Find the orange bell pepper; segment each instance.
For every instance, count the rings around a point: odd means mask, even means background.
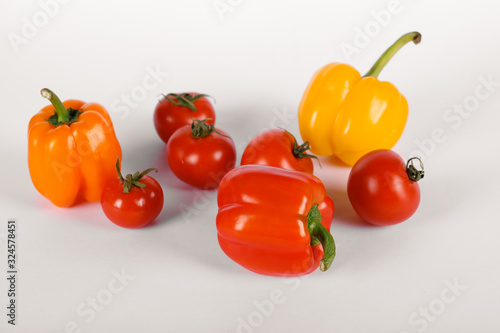
[[[41,89],[42,96],[50,100],[52,104],[44,108],[30,120],[28,128],[28,161],[31,178],[35,188],[55,205],[61,207],[73,206],[80,192],[85,200],[94,202],[100,200],[101,192],[108,180],[116,178],[116,169],[115,164],[117,156],[121,161],[121,148],[115,135],[113,126],[109,115],[103,106],[96,103],[87,103],[77,100],[68,100],[63,103],[50,89]]]
[[[328,64],[318,70],[314,75],[304,93],[298,112],[300,132],[303,140],[309,142],[313,154],[324,156],[336,156],[347,164],[352,165],[362,156],[373,150],[380,149],[390,149],[394,146],[401,136],[407,120],[408,112],[408,102],[392,83],[379,81],[377,77],[386,64],[402,46],[411,41],[418,45],[421,39],[420,33],[412,32],[402,36],[382,55],[365,76],[361,77],[360,73],[355,69],[347,64],[335,63]]]

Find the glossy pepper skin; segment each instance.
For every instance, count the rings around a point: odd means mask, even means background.
[[[87,103],[77,100],[67,100],[63,104],[54,93],[47,89],[42,89],[42,96],[49,99],[52,104],[44,108],[30,120],[28,128],[28,162],[31,179],[36,189],[56,206],[63,207],[73,206],[80,192],[85,200],[94,202],[100,200],[101,193],[106,183],[111,179],[116,178],[115,162],[117,157],[121,159],[122,152],[114,131],[110,117],[104,107],[96,103]]]
[[[329,231],[334,209],[333,201],[326,194],[324,184],[317,178],[310,174],[268,166],[256,165],[246,165],[234,169],[225,176],[220,184],[218,195],[219,210],[217,216],[218,241],[222,250],[233,260],[247,269],[260,274],[276,276],[298,276],[311,273],[319,267],[323,271],[327,270],[331,264],[335,255],[335,243]]]
[[[417,32],[412,32],[402,36],[382,55],[366,75],[362,77],[358,71],[347,64],[331,63],[319,69],[314,75],[306,89],[300,104],[298,114],[300,131],[303,140],[310,143],[312,153],[322,156],[336,156],[348,165],[353,165],[363,155],[373,150],[380,149],[391,149],[399,139],[403,132],[408,116],[408,104],[405,98],[393,84],[376,79],[379,73],[396,52],[405,44],[411,41],[418,45],[422,36]]]

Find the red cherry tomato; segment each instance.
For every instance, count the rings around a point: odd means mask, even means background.
[[[243,153],[241,161],[241,165],[253,164],[273,166],[285,169],[306,172],[312,174],[314,169],[311,158],[317,158],[313,155],[306,154],[306,150],[310,149],[308,141],[299,146],[294,136],[285,130],[281,129],[271,129],[260,133],[251,140]]]
[[[122,177],[117,163],[119,177],[110,181],[105,187],[101,195],[101,206],[107,218],[115,224],[122,227],[129,228],[139,228],[145,226],[156,218],[162,210],[164,201],[163,191],[159,183],[153,178],[145,174],[156,169],[149,169],[141,173],[137,173],[134,175],[128,175],[124,178]]]
[[[392,225],[405,221],[415,213],[420,203],[420,191],[417,181],[424,177],[423,165],[419,162],[423,170],[417,170],[413,165],[413,158],[406,164],[400,156],[391,150],[377,150],[369,153],[360,158],[353,167],[349,176],[347,188],[349,200],[357,213],[366,222],[377,225]]]
[[[164,142],[167,143],[172,134],[180,127],[191,124],[193,119],[208,119],[207,124],[215,124],[215,112],[213,107],[207,96],[207,95],[195,93],[182,93],[180,94],[167,94],[157,105],[154,114],[154,122],[157,133]]]
[[[192,125],[183,126],[174,133],[166,146],[168,163],[173,173],[181,180],[193,186],[203,189],[211,189],[216,188],[225,174],[234,168],[236,159],[236,153],[233,140],[222,130],[215,129],[213,125],[208,125],[205,120],[201,121],[194,119]]]

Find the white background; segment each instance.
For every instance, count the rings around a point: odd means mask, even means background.
[[[0,0],[0,108],[3,120],[0,136],[2,186],[0,190],[0,268],[6,273],[6,223],[9,218],[17,219],[19,248],[18,315],[16,328],[7,324],[7,280],[0,280],[0,332],[472,332],[498,332],[500,328],[500,231],[499,200],[500,46],[498,40],[500,5],[493,1],[399,1],[389,17],[379,14],[391,8],[388,1],[292,1],[238,0],[132,1],[75,0],[49,7],[49,18],[38,1]],[[365,74],[377,57],[402,34],[416,30],[423,34],[421,45],[406,45],[382,72],[380,79],[392,82],[408,100],[410,113],[405,131],[395,150],[406,158],[418,149],[423,156],[427,173],[421,184],[421,207],[409,221],[392,227],[369,227],[357,218],[344,191],[349,170],[323,157],[316,174],[323,180],[336,205],[332,231],[339,251],[329,272],[315,272],[306,277],[286,279],[261,276],[245,270],[227,258],[219,248],[216,237],[215,218],[217,211],[215,192],[200,192],[178,181],[167,168],[164,145],[155,132],[152,117],[159,93],[199,91],[216,97],[217,126],[230,134],[238,147],[238,157],[251,137],[272,125],[284,127],[299,137],[296,111],[303,92],[315,70],[333,61],[349,63]],[[124,173],[155,166],[166,197],[164,209],[154,225],[140,230],[121,229],[107,220],[97,202],[64,209],[54,207],[36,191],[31,182],[27,166],[27,126],[30,118],[48,103],[38,93],[43,86],[53,89],[63,100],[73,98],[101,103],[110,111],[123,152]],[[123,96],[138,92],[150,70],[163,72],[154,88],[124,108]],[[114,276],[123,271],[130,277],[118,293],[110,294],[109,285],[120,286]],[[86,303],[94,297],[107,303],[95,311]],[[361,41],[359,31],[369,30],[371,36]],[[356,48],[356,54],[343,52],[341,46]],[[464,109],[463,117],[452,111],[454,106]],[[431,142],[432,133],[441,133],[438,142]],[[28,22],[35,22],[40,27],[30,30]],[[219,13],[214,5],[225,6],[226,11]],[[24,37],[19,46],[9,40]],[[494,82],[486,87],[481,80]]]

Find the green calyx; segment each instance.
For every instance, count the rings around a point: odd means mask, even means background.
[[[192,111],[195,112],[198,110],[194,104],[195,101],[203,97],[210,97],[209,95],[203,94],[185,93],[177,94],[171,93],[167,95],[163,95],[166,100],[173,105],[186,107]]]
[[[298,144],[295,138],[294,139],[294,146],[292,152],[295,157],[300,159],[305,158],[311,158],[318,159],[318,157],[314,155],[305,153],[309,150],[310,150],[310,146],[308,141],[304,142],[302,145],[298,145]]]
[[[118,156],[117,158],[116,167],[119,179],[123,182],[123,192],[125,193],[129,193],[133,187],[145,188],[146,184],[139,182],[140,179],[149,173],[153,171],[158,172],[158,170],[154,168],[150,168],[142,172],[138,171],[134,174],[128,174],[124,177],[122,176],[120,168],[120,162]]]
[[[305,153],[311,149],[311,148],[308,141],[305,141],[303,144],[299,145],[295,137],[289,132],[285,130],[285,132],[286,132],[292,136],[294,141],[293,146],[292,152],[295,157],[300,159],[305,158],[313,158],[319,161],[318,157],[314,155]]]
[[[382,54],[372,67],[363,77],[377,77],[385,66],[394,55],[405,45],[411,41],[415,44],[419,44],[421,40],[422,36],[419,32],[411,32],[402,36]]]
[[[53,115],[46,119],[51,125],[55,126],[64,125],[68,125],[78,120],[79,115],[82,113],[80,110],[76,110],[72,108],[66,109],[66,108],[56,94],[49,89],[45,88],[41,90],[41,95],[49,100],[55,109]]]
[[[334,240],[331,234],[321,223],[322,217],[317,205],[312,207],[307,216],[309,232],[311,236],[311,246],[314,246],[320,244],[322,245],[324,253],[323,257],[320,263],[320,271],[326,271],[330,267],[335,257],[336,253],[336,249]]]
[[[419,157],[414,157],[409,159],[406,165],[406,172],[408,176],[411,181],[417,182],[423,178],[424,178],[425,174],[423,163]],[[419,170],[414,166],[413,162],[414,160],[418,160],[420,165],[421,170]]]
[[[216,130],[213,124],[207,124],[206,122],[213,119],[209,118],[207,119],[202,120],[196,119],[192,119],[193,121],[191,125],[192,135],[193,137],[198,138],[203,138],[209,135],[213,132],[225,137],[229,137]]]

